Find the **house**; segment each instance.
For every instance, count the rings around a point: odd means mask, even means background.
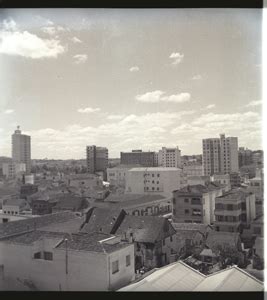
[[[264,292],[264,287],[263,282],[236,266],[233,266],[209,275],[205,275],[187,265],[181,261],[179,261],[155,270],[143,278],[123,288],[118,290],[123,292],[144,291],[151,291],[155,292],[159,291],[180,292],[178,291],[193,292],[197,292],[206,291],[211,292],[244,291],[257,291]]]
[[[35,290],[82,291],[102,291],[115,290],[131,282],[135,278],[134,265],[134,245],[126,242],[122,242],[121,239],[113,235],[104,233],[87,233],[79,232],[81,226],[84,222],[84,218],[78,216],[72,212],[63,212],[54,214],[41,216],[34,218],[2,224],[0,224],[0,268],[5,278],[18,279],[22,282],[30,282]]]
[[[4,214],[11,215],[20,215],[23,211],[31,209],[30,208],[30,207],[27,202],[27,201],[23,199],[12,198],[4,201],[2,205],[2,210]]]
[[[52,208],[52,212],[67,211],[81,211],[87,208],[89,205],[87,201],[84,197],[77,196],[69,194],[65,194],[57,197],[57,202]]]

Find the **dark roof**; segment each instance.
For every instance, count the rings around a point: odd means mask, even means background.
[[[156,216],[140,216],[126,215],[115,234],[123,234],[127,232],[133,232],[134,241],[141,242],[155,243],[156,241],[160,241],[166,238],[175,234],[175,230],[172,226],[170,222],[165,218]]]
[[[21,206],[19,207],[27,205],[27,201],[26,203],[25,199],[18,199],[14,198],[12,199],[8,199],[4,201],[3,200],[3,205],[14,206]]]
[[[111,233],[117,219],[122,212],[122,210],[116,210],[118,209],[113,210],[102,208],[93,207],[88,211],[87,216],[88,214],[87,222],[84,227],[83,226],[82,232],[99,232],[101,231],[105,233]],[[126,214],[125,211],[124,214]]]
[[[111,252],[118,250],[127,246],[129,246],[129,243],[125,242],[121,242],[118,238],[112,235],[103,233],[80,233],[76,234],[72,234],[70,239],[67,244],[68,249],[81,251],[104,252],[110,253]],[[65,249],[66,248],[66,244],[63,240],[57,247],[57,248],[61,249]],[[115,238],[105,242],[103,240],[107,239],[113,237]]]
[[[221,196],[216,197],[217,200],[217,198],[220,199],[231,199],[242,200],[246,198],[250,193],[251,195],[251,193],[246,191],[243,189],[233,189],[229,191]]]
[[[194,240],[196,238],[197,234],[200,234],[202,237],[203,239],[203,233],[201,231],[197,230],[176,230],[176,237],[181,240],[186,241],[184,240],[189,239]]]
[[[88,204],[85,198],[69,194],[65,194],[58,196],[57,200],[58,200],[56,204],[53,208],[53,210],[70,210],[77,211],[87,207],[88,205]]]
[[[239,233],[235,232],[227,232],[215,231],[210,231],[206,240],[206,246],[215,251],[218,245],[225,246],[225,245],[230,246],[236,248],[240,237]]]
[[[76,214],[72,212],[61,212],[57,213],[30,218],[0,224],[0,238],[21,233],[30,231],[39,228],[45,227],[45,226],[57,223],[65,222],[75,218],[77,218]]]
[[[196,185],[188,185],[178,190],[173,191],[177,194],[184,195],[184,194],[189,195],[187,194],[197,195],[201,196],[203,193],[207,193],[209,191],[207,187],[203,185],[198,184]]]

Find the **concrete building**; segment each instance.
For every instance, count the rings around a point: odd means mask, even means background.
[[[12,136],[12,159],[14,163],[25,163],[26,167],[26,172],[28,175],[31,171],[31,137],[27,135],[21,134],[21,131],[18,126],[13,135]]]
[[[3,200],[2,209],[3,213],[9,215],[19,215],[25,210],[29,210],[30,208],[26,200],[22,199],[9,199],[4,201]]]
[[[173,191],[173,221],[177,223],[202,223],[206,225],[213,224],[215,220],[214,210],[215,208],[215,198],[223,194],[223,186],[211,183],[207,185],[201,185],[187,186],[179,190]]]
[[[87,146],[86,148],[87,162],[87,169],[88,173],[105,172],[108,166],[108,149],[104,147],[98,147],[94,145],[90,146]]]
[[[112,168],[108,168],[107,171],[107,180],[112,186],[116,186],[125,187],[126,183],[126,177],[129,170],[135,167],[138,167],[135,165],[119,165],[117,166]],[[140,166],[141,168],[141,165]]]
[[[149,194],[153,193],[162,194],[169,194],[176,190],[180,188],[181,176],[181,169],[176,168],[158,167],[152,168],[134,168],[129,170],[126,180],[126,186],[125,193],[144,194]]]
[[[249,148],[239,147],[238,153],[239,161],[239,168],[243,166],[249,165],[253,163],[252,157],[253,151],[248,149]]]
[[[98,233],[79,233],[77,231],[81,225],[81,218],[69,213],[64,212],[60,214],[55,214],[8,223],[0,224],[0,265],[4,278],[12,278],[30,284],[35,290],[44,291],[108,291],[118,289],[128,284],[135,278],[134,267],[134,245],[126,242],[121,242],[120,238],[110,234]]]
[[[66,176],[65,180],[68,186],[72,187],[83,188],[88,188],[93,189],[96,187],[102,187],[103,185],[103,180],[98,176],[94,174],[76,174],[72,175]]]
[[[13,179],[17,177],[21,177],[26,171],[26,164],[24,163],[18,163],[12,162],[10,163],[3,163],[2,166],[2,171],[4,176],[9,179]]]
[[[163,147],[161,148],[163,149],[159,150],[158,159],[158,165],[164,167],[170,167],[181,168],[181,151],[178,147],[174,148],[169,148]]]
[[[202,176],[203,174],[203,166],[201,164],[193,163],[192,164],[188,164],[183,166],[182,169],[184,174],[188,176]]]
[[[256,215],[255,195],[244,190],[240,189],[234,189],[223,195],[216,197],[215,202],[215,227],[216,231],[237,232],[241,232],[243,228],[248,228],[251,222],[255,219]]]
[[[227,185],[230,191],[231,187],[230,178],[230,175],[228,174],[213,174],[211,177],[211,181],[213,182],[217,182],[223,185]]]
[[[155,165],[155,157],[154,152],[149,152],[151,151],[144,152],[141,150],[132,150],[132,152],[121,152],[120,154],[120,158],[121,164],[126,165],[140,165],[144,167],[154,167]]]
[[[224,134],[220,134],[220,138],[211,138],[202,140],[203,152],[203,159],[204,175],[210,175],[222,173],[223,174],[228,174],[232,172],[238,172],[239,168],[238,163],[238,141],[237,137],[228,137],[226,138]]]

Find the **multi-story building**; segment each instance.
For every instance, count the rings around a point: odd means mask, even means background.
[[[120,154],[121,164],[126,165],[140,165],[144,167],[154,167],[155,165],[155,157],[154,152],[149,152],[151,151],[145,152],[144,152],[141,150],[132,150],[132,152],[121,152]]]
[[[218,231],[237,232],[241,232],[243,228],[248,228],[251,222],[255,219],[256,215],[255,199],[255,195],[244,190],[240,189],[234,189],[218,197],[216,197],[215,202],[215,229]]]
[[[176,190],[180,188],[181,176],[181,169],[177,168],[157,167],[152,168],[134,168],[129,170],[126,178],[126,187],[125,192],[127,193],[142,194],[146,193],[169,194]]]
[[[227,137],[226,139],[224,134],[220,134],[220,138],[211,138],[202,140],[203,150],[203,159],[204,175],[211,175],[220,173],[224,174],[228,174],[232,172],[238,172],[239,169],[238,164],[238,141],[237,137]]]
[[[239,167],[246,166],[244,165],[249,165],[253,163],[252,157],[253,151],[243,147],[239,147],[238,153],[239,159]]]
[[[183,171],[184,174],[188,176],[202,176],[203,174],[203,166],[201,164],[193,163],[191,164],[185,165],[182,167]]]
[[[119,165],[117,166],[112,168],[108,168],[107,171],[107,181],[113,186],[118,186],[125,187],[126,181],[126,177],[129,170],[137,166],[135,165]]]
[[[26,167],[26,173],[29,174],[31,170],[31,137],[27,135],[21,134],[21,131],[19,125],[12,136],[12,159],[14,163],[25,163]]]
[[[214,174],[210,177],[212,182],[217,182],[223,185],[224,185],[228,186],[229,190],[231,189],[231,185],[230,176],[229,174]]]
[[[105,172],[108,166],[108,149],[104,147],[98,147],[94,145],[90,146],[87,146],[86,148],[87,160],[87,169],[88,173]]]
[[[224,190],[222,186],[218,184],[210,183],[206,185],[199,185],[187,186],[179,190],[173,191],[173,218],[174,222],[181,223],[202,223],[208,225],[214,223],[215,219],[214,213],[215,203],[215,197],[222,195]]]
[[[3,175],[7,178],[14,178],[22,176],[26,171],[26,164],[24,163],[18,163],[12,162],[10,163],[3,163],[2,168]]]
[[[161,148],[163,149],[159,150],[158,157],[158,165],[164,167],[171,167],[180,168],[181,166],[181,151],[178,147],[174,148],[169,148],[163,147]]]

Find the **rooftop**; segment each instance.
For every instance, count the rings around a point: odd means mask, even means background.
[[[242,200],[246,198],[251,193],[246,191],[243,189],[242,189],[236,188],[238,189],[233,189],[226,193],[221,196],[215,198],[218,199],[222,199],[227,200],[227,199],[231,200],[233,199],[238,200]]]
[[[207,193],[210,191],[217,190],[223,188],[224,186],[219,183],[211,182],[208,183],[204,185],[199,184],[195,185],[188,185],[178,190],[172,191],[178,194],[182,195],[186,194],[186,195],[190,194],[195,195],[202,195],[203,193]]]
[[[12,199],[8,199],[3,201],[3,205],[12,206],[17,206],[21,207],[27,205],[27,201],[26,203],[25,199],[21,199],[11,198]]]
[[[193,223],[172,223],[172,225],[175,229],[177,231],[182,230],[187,231],[199,231],[204,234],[205,233],[209,230],[208,229],[212,230],[212,227],[209,225]]]
[[[170,167],[142,167],[138,168],[134,168],[130,169],[130,172],[158,172],[165,171],[163,172],[170,171],[178,171],[182,170],[180,168]]]
[[[152,273],[139,281],[122,288],[118,291],[263,291],[264,287],[263,283],[250,274],[235,266],[220,271],[207,276],[201,273],[182,262],[179,261],[161,268],[157,269]]]
[[[230,246],[236,248],[240,237],[239,233],[233,232],[212,231],[210,231],[208,235],[206,240],[206,244],[210,249],[215,250],[216,250],[217,246],[220,245],[225,245]]]

